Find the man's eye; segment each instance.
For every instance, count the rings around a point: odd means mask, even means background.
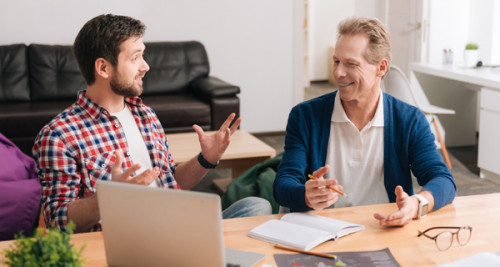
[[[334,64],[339,64],[341,62],[338,60],[334,60]]]

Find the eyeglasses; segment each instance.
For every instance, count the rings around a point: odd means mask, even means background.
[[[420,230],[418,236],[419,237],[423,235],[428,238],[433,239],[438,249],[442,251],[449,249],[451,247],[453,240],[453,236],[456,236],[456,241],[462,246],[466,245],[470,241],[472,231],[472,227],[468,226],[458,227],[450,227],[444,226],[442,227],[432,227],[422,232]],[[437,229],[451,229],[449,231],[445,231],[441,232],[434,236],[431,236],[426,233],[432,230],[436,230]],[[451,230],[457,230],[453,233]]]

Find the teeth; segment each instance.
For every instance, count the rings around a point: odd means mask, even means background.
[[[352,83],[346,83],[344,84],[340,83],[337,85],[342,86],[347,86],[351,84]]]

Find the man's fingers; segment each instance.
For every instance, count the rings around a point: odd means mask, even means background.
[[[337,202],[338,198],[338,194],[334,192],[330,189],[324,186],[326,180],[320,179],[316,180],[310,180],[306,182],[306,197],[308,206],[316,210],[325,208],[330,206]]]
[[[117,150],[115,150],[114,153],[115,157],[115,161],[111,168],[112,175],[121,173],[122,157],[121,152]]]
[[[225,132],[224,133],[223,139],[224,143],[225,143],[229,144],[230,142],[230,137],[232,134],[229,128],[226,128]]]
[[[199,126],[195,124],[192,127],[194,131],[198,134],[199,137],[201,137],[204,133],[203,129]]]
[[[232,125],[230,128],[230,134],[232,135],[237,129],[241,123],[242,119],[240,116]]]
[[[126,180],[130,178],[130,175],[131,177],[133,173],[139,169],[140,169],[141,165],[139,164],[135,164],[135,165],[125,170],[122,175],[122,179]]]
[[[148,185],[152,183],[159,175],[159,171],[158,167],[153,168],[155,169],[149,169],[140,174],[133,178],[135,180],[132,182],[139,184]]]
[[[381,226],[403,226],[409,223],[412,219],[407,216],[405,216],[405,213],[401,211],[397,211],[393,213],[387,216],[387,217],[377,213],[374,214],[374,218],[378,220]]]
[[[400,219],[405,217],[405,213],[403,211],[399,210],[389,215],[387,218],[388,221],[393,221],[400,220]]]
[[[406,196],[408,196],[401,186],[399,184],[395,189],[395,194],[397,199],[401,199],[405,197]]]
[[[411,220],[406,220],[402,218],[401,219],[393,220],[389,220],[381,221],[380,225],[381,224],[383,226],[402,226],[407,225],[410,221]]]
[[[337,194],[333,194],[330,196],[325,196],[317,197],[310,199],[309,198],[310,207],[316,210],[325,208],[329,207],[335,203],[338,199],[338,195]]]
[[[313,176],[317,178],[323,177],[326,173],[327,174],[330,168],[330,166],[328,165],[326,165],[313,172]]]
[[[338,190],[342,191],[343,189],[343,187],[342,186],[337,184],[338,181],[335,179],[325,179],[323,180],[326,187],[327,186],[332,186],[336,188]]]
[[[325,187],[320,187],[322,188],[316,188],[312,190],[309,191],[309,194],[310,198],[316,198],[320,197],[325,198],[329,196],[332,196],[338,193],[336,193],[330,189]]]
[[[383,214],[378,213],[374,213],[373,215],[375,219],[380,220],[378,221],[386,220],[386,216],[381,215]]]
[[[225,121],[220,128],[220,130],[228,128],[235,117],[236,115],[235,113],[231,113]]]

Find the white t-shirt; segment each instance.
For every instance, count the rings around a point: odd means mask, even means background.
[[[334,207],[345,207],[374,204],[385,203],[389,202],[388,196],[384,184],[384,119],[383,96],[381,89],[376,111],[372,120],[360,131],[357,128],[348,118],[342,105],[338,93],[335,98],[334,109],[332,114],[331,127],[326,162],[330,166],[330,170],[324,177],[337,179],[339,184],[343,186],[343,190],[347,195],[347,197],[340,196]]]
[[[127,106],[121,111],[116,113],[112,113],[113,116],[117,117],[121,124],[125,134],[125,138],[127,142],[129,149],[131,159],[133,164],[139,163],[142,167],[134,173],[138,175],[148,169],[152,169],[152,165],[148,150],[139,129],[131,112]],[[155,180],[149,185],[152,187],[159,187],[157,180]]]

